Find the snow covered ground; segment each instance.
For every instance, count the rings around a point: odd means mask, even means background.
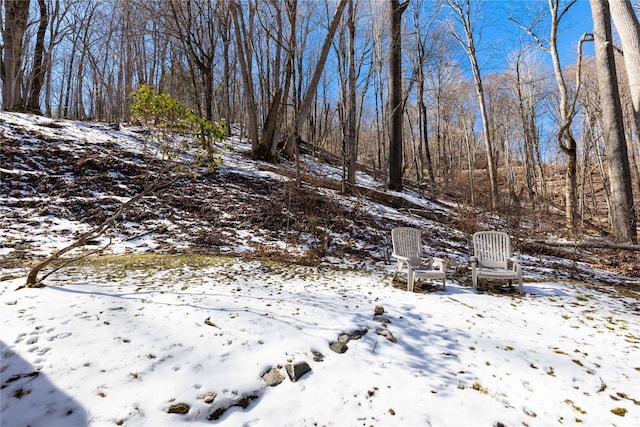
[[[317,263],[270,261],[241,256],[271,243],[299,260],[299,246],[276,240],[267,231],[257,243],[255,230],[236,229],[235,239],[213,256],[177,256],[179,245],[194,242],[188,232],[198,225],[197,219],[182,231],[180,211],[139,224],[132,220],[117,227],[107,253],[129,256],[108,257],[62,269],[47,279],[45,288],[20,289],[33,256],[51,252],[88,227],[62,197],[51,197],[36,183],[25,192],[13,185],[10,194],[0,194],[0,258],[3,267],[0,284],[0,426],[171,426],[183,424],[245,426],[546,426],[551,425],[640,426],[640,306],[638,300],[616,292],[616,284],[636,287],[634,278],[605,273],[586,264],[524,254],[526,295],[472,291],[464,272],[468,251],[459,232],[434,222],[427,226],[435,255],[447,257],[449,279],[445,290],[424,287],[414,294],[391,282],[394,269],[384,244],[372,250],[370,240],[356,240],[329,229],[335,246],[344,240],[372,251],[370,258],[326,256]],[[16,138],[15,123],[32,135],[43,132],[59,150],[94,152],[102,143],[121,143],[136,150],[136,135],[65,121],[60,127],[42,126],[46,119],[0,112],[2,137]],[[52,174],[50,166],[39,168],[46,160],[34,157],[34,163],[0,165],[3,180],[19,180],[26,189],[32,175]],[[402,223],[424,227],[426,220],[364,200],[356,201],[383,224]],[[221,174],[267,175],[236,153],[227,155]],[[293,381],[286,370],[307,366],[311,370]],[[144,234],[163,224],[174,234]],[[72,188],[78,178],[68,171],[59,171]],[[347,343],[345,353],[334,352],[335,342]],[[406,191],[406,197],[428,205],[420,196]],[[26,137],[18,150],[35,149]],[[100,200],[115,197],[101,192],[89,195]],[[331,196],[346,206],[355,201]],[[277,385],[266,384],[274,378],[283,380]],[[74,204],[83,202],[74,192]]]
[[[3,426],[73,426],[92,425],[169,426],[199,423],[235,426],[459,426],[530,425],[640,426],[640,316],[631,310],[635,302],[607,296],[567,282],[526,282],[526,296],[481,294],[451,282],[445,291],[412,294],[392,286],[386,270],[356,271],[333,265],[310,267],[229,258],[218,264],[122,273],[116,266],[68,269],[54,277],[45,288],[14,290],[22,281],[17,279],[1,283],[2,399],[1,418]],[[347,342],[348,350],[340,355],[329,348],[343,334],[366,330],[364,336]],[[284,366],[305,361],[312,370],[295,382],[289,379]],[[269,388],[261,377],[273,367],[286,379],[280,384]],[[175,404],[185,404],[186,414],[167,413]],[[397,343],[375,332],[388,329]],[[216,410],[229,408],[216,420],[210,419]],[[376,305],[384,308],[383,315],[375,315]]]

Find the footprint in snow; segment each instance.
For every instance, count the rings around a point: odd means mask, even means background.
[[[53,335],[52,334],[49,338],[48,336],[48,341],[52,341],[56,339],[63,339],[68,337],[72,335],[72,333],[70,332],[63,332],[65,333],[61,333]]]

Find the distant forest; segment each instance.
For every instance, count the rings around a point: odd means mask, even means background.
[[[345,191],[353,191],[358,168],[372,169],[385,188],[397,191],[409,186],[434,197],[443,194],[469,206],[497,212],[519,209],[524,215],[554,210],[562,213],[565,228],[577,233],[587,221],[608,231],[616,242],[636,243],[640,192],[640,2],[633,0],[589,0],[594,30],[575,36],[576,55],[568,63],[558,42],[576,0],[520,2],[511,14],[494,14],[495,2],[477,0],[2,0],[1,78],[3,111],[38,113],[50,117],[128,124],[134,92],[145,84],[176,99],[205,119],[237,125],[251,142],[253,157],[273,162],[284,156],[294,160],[301,149],[337,156],[343,163]],[[508,42],[490,36],[494,25],[508,26],[514,38]],[[486,52],[504,57],[504,70],[489,69]],[[594,54],[584,55],[586,43]]]

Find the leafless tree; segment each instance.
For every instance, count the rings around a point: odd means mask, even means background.
[[[636,135],[640,135],[640,23],[637,15],[634,11],[630,0],[614,0],[609,2],[611,15],[615,26],[618,32],[624,53],[624,60],[626,67],[633,107],[635,119]]]
[[[475,36],[477,15],[481,12],[481,0],[474,0],[473,5],[471,0],[447,0],[447,2],[454,12],[454,15],[462,27],[464,35],[459,35],[456,31],[452,31],[454,36],[464,49],[468,56],[471,66],[475,84],[475,88],[480,110],[483,129],[483,137],[485,141],[487,161],[487,166],[489,177],[490,186],[491,204],[492,209],[497,209],[498,205],[499,191],[497,177],[497,167],[494,158],[494,145],[491,139],[489,128],[488,115],[481,73],[477,58],[475,42]]]
[[[425,92],[427,87],[426,74],[433,71],[425,69],[429,66],[428,60],[432,55],[432,51],[438,43],[429,44],[429,40],[434,38],[431,29],[440,7],[440,2],[435,3],[433,12],[431,18],[422,16],[424,12],[422,7],[426,2],[418,1],[413,3],[412,13],[415,33],[414,62],[419,120],[419,142],[418,151],[420,172],[426,168],[429,179],[429,187],[431,195],[435,195],[436,191],[436,186],[434,169],[429,139],[429,118],[427,106],[427,96]]]
[[[576,80],[572,96],[569,91],[562,68],[558,48],[558,30],[563,19],[577,0],[571,0],[564,5],[560,5],[560,0],[548,0],[548,4],[550,16],[550,27],[548,39],[544,40],[534,30],[538,22],[534,21],[528,28],[512,18],[511,20],[532,36],[542,50],[550,54],[552,60],[555,77],[559,92],[559,128],[556,134],[556,141],[559,148],[567,157],[565,181],[565,223],[568,228],[575,229],[578,221],[577,176],[577,144],[571,128],[576,111],[576,102],[579,94],[582,51],[582,46],[587,37],[583,35],[578,45],[578,65],[576,69]]]
[[[254,7],[249,8],[249,18],[247,21],[252,25],[246,26],[242,5],[233,0],[228,4],[230,4],[236,43],[235,44],[236,50],[239,60],[240,68],[242,76],[244,93],[245,98],[244,102],[246,117],[248,124],[248,133],[254,155],[257,153],[259,144],[258,131],[258,112],[255,100],[255,91],[253,77],[253,49],[252,45],[253,27],[253,22],[252,15],[256,12]]]
[[[403,120],[404,110],[403,106],[402,65],[402,15],[409,3],[409,0],[404,0],[401,4],[399,0],[390,0],[390,54],[389,58],[390,76],[390,123],[389,168],[389,180],[388,185],[390,189],[397,191],[401,191],[403,187],[402,183],[403,157]]]
[[[215,2],[205,2],[194,0],[171,0],[166,3],[170,11],[172,32],[182,45],[184,49],[188,54],[191,63],[196,67],[201,82],[202,92],[201,99],[204,106],[204,115],[208,120],[213,120],[213,72],[218,40],[216,27],[217,23],[217,18]]]
[[[294,119],[294,123],[293,130],[288,137],[287,145],[292,145],[296,147],[296,155],[299,155],[298,144],[299,136],[304,122],[311,109],[320,79],[323,72],[325,63],[331,47],[332,41],[342,17],[343,12],[347,4],[347,0],[340,0],[337,6],[328,28],[322,47],[308,86],[300,104],[299,108]],[[296,177],[299,185],[300,183],[300,177],[299,162],[296,160]]]
[[[23,43],[23,39],[27,26],[27,22],[29,13],[30,1],[23,1],[3,0],[4,12],[2,31],[2,36],[4,43],[1,50],[0,76],[2,80],[2,106],[3,110],[16,110],[21,111],[24,106],[22,86],[24,74],[23,63],[24,48]]]
[[[523,171],[529,198],[532,202],[536,195],[544,192],[544,181],[542,177],[544,171],[541,165],[541,160],[539,155],[540,141],[538,117],[540,113],[540,105],[543,99],[545,90],[545,78],[543,74],[543,64],[535,60],[532,52],[528,52],[524,47],[519,47],[512,55],[509,62],[512,86],[517,98],[517,115],[520,119],[523,154]]]
[[[613,235],[616,240],[625,243],[633,243],[637,242],[636,225],[636,220],[627,147],[623,125],[623,121],[615,62],[608,0],[590,0],[594,27],[594,35],[597,70],[601,105],[604,124],[604,136],[608,162],[611,193],[610,215]]]

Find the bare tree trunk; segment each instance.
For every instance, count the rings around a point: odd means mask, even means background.
[[[402,191],[403,131],[403,116],[402,65],[401,22],[402,14],[409,4],[409,0],[405,0],[402,4],[397,0],[390,0],[390,55],[389,59],[390,75],[390,109],[391,115],[390,122],[391,126],[390,131],[389,162],[389,179],[388,188],[397,191]]]
[[[488,116],[482,79],[476,53],[473,30],[474,24],[476,18],[471,15],[471,9],[470,0],[448,0],[449,5],[454,9],[465,31],[466,41],[454,33],[454,36],[463,47],[467,53],[472,69],[475,85],[476,93],[480,109],[484,137],[486,148],[487,164],[490,184],[491,206],[493,210],[497,209],[499,196],[497,177],[496,164],[494,157],[494,149],[492,139],[489,130]]]
[[[5,13],[2,37],[4,44],[0,49],[2,56],[2,60],[0,66],[0,76],[3,82],[2,89],[2,109],[21,111],[23,108],[23,96],[22,91],[23,69],[22,59],[23,57],[23,39],[27,26],[30,2],[29,0],[24,1],[4,0],[4,9]]]
[[[602,114],[604,125],[604,138],[607,155],[611,190],[611,212],[612,230],[615,240],[620,242],[633,243],[637,242],[636,223],[629,160],[626,141],[623,126],[623,118],[618,86],[611,30],[611,23],[608,0],[590,0],[594,27],[594,33],[596,60]]]
[[[236,45],[237,55],[239,59],[243,82],[245,99],[244,101],[248,125],[249,138],[251,139],[252,151],[254,157],[257,153],[259,144],[258,133],[258,114],[255,102],[254,87],[251,65],[253,61],[251,34],[247,32],[242,11],[242,7],[233,0],[230,3],[236,40]]]
[[[38,4],[40,12],[40,16],[33,58],[33,64],[29,92],[27,96],[27,110],[36,113],[41,113],[40,102],[40,98],[46,70],[44,60],[45,36],[48,24],[49,17],[45,0],[38,0]]]
[[[579,43],[575,90],[571,100],[562,70],[557,44],[558,40],[557,35],[559,26],[563,18],[571,7],[575,4],[577,0],[571,0],[565,6],[561,8],[558,0],[548,0],[549,10],[551,17],[549,38],[546,42],[532,32],[530,27],[526,27],[512,19],[511,20],[533,37],[541,49],[551,55],[555,77],[559,92],[559,103],[560,127],[556,135],[556,142],[559,148],[567,157],[565,181],[565,227],[572,229],[576,228],[578,218],[577,211],[577,144],[571,131],[571,127],[575,113],[575,105],[579,93],[582,50],[582,45],[587,36],[583,35]]]
[[[284,77],[279,82],[275,90],[263,127],[263,129],[260,153],[267,161],[275,161],[279,144],[276,136],[286,111],[287,103],[292,81],[294,77],[294,64],[297,47],[297,33],[296,29],[297,21],[297,0],[288,0],[286,6],[290,29],[287,52],[285,63]],[[279,22],[279,44],[284,46],[282,32],[282,24]],[[280,73],[280,64],[274,66],[276,73]],[[276,58],[280,57],[279,49],[277,49]]]
[[[532,100],[525,96],[525,83],[522,74],[522,57],[518,55],[515,66],[516,78],[515,82],[518,99],[518,110],[520,117],[523,133],[524,157],[524,167],[525,181],[527,186],[529,199],[533,203],[536,192],[536,180],[534,150],[534,145],[537,144],[537,127],[535,122],[536,116]]]
[[[420,4],[414,8],[414,17],[417,48],[416,63],[415,65],[417,73],[417,100],[419,112],[420,142],[420,168],[426,167],[429,178],[429,192],[432,197],[436,195],[436,188],[435,177],[431,152],[429,144],[428,127],[428,116],[427,107],[425,101],[425,74],[424,67],[428,57],[425,46],[427,36],[422,28],[422,21],[420,18]],[[421,153],[424,152],[424,157]]]
[[[348,21],[349,43],[349,80],[347,122],[347,140],[346,144],[347,150],[347,175],[349,184],[353,187],[356,183],[357,147],[356,120],[356,87],[355,56],[355,13],[354,0],[349,0],[349,16]]]
[[[54,47],[62,41],[63,35],[66,30],[61,30],[62,23],[67,12],[66,9],[61,10],[60,0],[54,0],[52,9],[49,11],[50,19],[48,45],[45,51],[45,56],[44,63],[47,70],[45,75],[46,81],[44,84],[45,93],[44,97],[45,113],[46,116],[51,117],[52,113],[51,105],[52,89],[51,85],[52,77],[51,69],[53,52]]]
[[[634,112],[636,132],[637,137],[640,138],[640,23],[631,3],[629,0],[614,0],[609,2],[611,15],[616,28],[620,37],[624,54],[624,59],[631,92],[632,103]]]
[[[292,144],[296,149],[296,157],[300,151],[297,149],[298,143],[298,138],[307,115],[310,111],[312,102],[315,97],[317,89],[331,45],[334,36],[346,5],[347,0],[340,0],[330,24],[313,74],[299,108],[295,119],[294,130],[288,137],[287,145]],[[296,171],[297,182],[300,184],[299,162],[296,161],[297,166]]]
[[[231,44],[231,16],[228,9],[218,3],[217,8],[219,25],[218,26],[218,30],[222,41],[223,51],[223,67],[222,96],[222,102],[221,111],[227,126],[226,130],[227,136],[231,136],[231,129],[230,124],[232,124],[234,119],[231,114],[230,86],[231,84],[230,49],[229,48]]]

